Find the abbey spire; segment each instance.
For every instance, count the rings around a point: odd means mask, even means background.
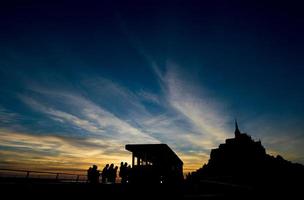
[[[235,133],[234,131],[235,135],[235,138],[239,137],[241,134],[240,130],[239,130],[237,121],[235,118]]]

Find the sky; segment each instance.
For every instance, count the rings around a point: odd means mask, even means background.
[[[125,150],[125,144],[142,143],[167,143],[183,161],[185,172],[193,171],[208,162],[210,151],[234,136],[234,119],[238,120],[239,128],[261,142],[270,155],[279,154],[291,161],[304,164],[304,92],[304,56],[304,16],[300,4],[295,1],[276,2],[226,1],[159,1],[155,0],[133,1],[23,1],[1,2],[0,12],[0,168],[31,169],[54,171],[70,171],[84,170],[94,163],[101,167],[107,163],[131,162],[131,153]]]

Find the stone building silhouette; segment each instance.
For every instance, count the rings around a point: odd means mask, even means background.
[[[304,167],[303,165],[285,160],[282,156],[278,155],[275,157],[267,154],[265,148],[262,146],[261,141],[255,141],[246,133],[242,133],[239,128],[236,120],[235,123],[235,127],[234,138],[225,139],[225,143],[219,145],[219,147],[211,150],[209,162],[202,167],[188,176],[187,181],[194,183],[199,183],[203,180],[210,180],[240,185],[244,185],[252,187],[257,191],[262,191],[266,192],[275,189],[276,191],[288,193],[298,193],[301,191],[299,181],[303,181],[304,177]]]
[[[220,144],[218,148],[211,150],[210,159],[207,166],[205,166],[206,170],[210,175],[223,176],[240,176],[247,175],[249,171],[257,171],[262,167],[261,164],[264,163],[266,156],[266,152],[260,141],[255,141],[246,133],[241,133],[238,127],[237,121],[235,121],[235,137],[227,139],[224,144]]]

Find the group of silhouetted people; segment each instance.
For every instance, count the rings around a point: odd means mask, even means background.
[[[128,162],[122,163],[124,162],[121,162],[119,175],[121,178],[121,183],[124,184],[128,183],[128,181],[131,169],[131,166],[126,163]]]
[[[101,175],[102,177],[101,182],[104,183],[115,183],[116,178],[117,174],[118,167],[113,164],[109,165],[110,164],[106,164],[106,165],[103,169]]]
[[[94,165],[87,170],[87,172],[88,182],[94,184],[99,183],[100,175],[101,177],[101,183],[115,183],[116,181],[118,166],[114,166],[114,164],[108,165],[110,164],[106,164],[106,165],[101,172],[101,174],[97,167],[98,166]],[[119,170],[119,175],[121,178],[121,183],[126,184],[124,183],[128,183],[128,179],[131,167],[131,166],[126,163],[121,162],[120,171]]]
[[[87,170],[87,174],[88,182],[94,184],[99,183],[99,179],[100,173],[98,169],[96,168],[99,168],[95,165],[94,165]]]

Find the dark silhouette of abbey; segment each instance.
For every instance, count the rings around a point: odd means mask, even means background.
[[[132,152],[132,168],[129,175],[129,179],[130,183],[143,183],[166,184],[173,184],[180,183],[183,179],[183,163],[180,158],[176,155],[168,145],[164,144],[126,144],[126,149]]]
[[[235,122],[235,138],[226,139],[225,144],[220,144],[218,148],[211,150],[210,158],[207,164],[206,164],[201,168],[187,176],[187,181],[193,183],[198,183],[205,180],[235,184],[242,186],[247,186],[256,192],[267,193],[272,195],[279,194],[295,194],[301,192],[301,183],[304,179],[304,166],[300,164],[290,162],[284,159],[279,155],[275,157],[267,154],[264,147],[262,146],[261,141],[254,141],[248,134],[243,133],[239,130],[237,122]]]

